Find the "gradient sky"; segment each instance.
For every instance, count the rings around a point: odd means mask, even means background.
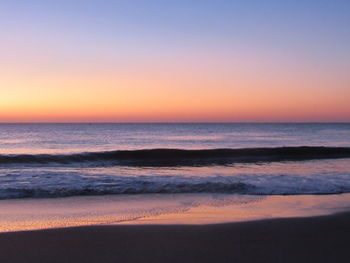
[[[0,0],[0,122],[45,121],[58,122],[87,121],[295,121],[350,121],[350,1],[327,0],[279,1],[171,0],[54,0],[38,1]]]

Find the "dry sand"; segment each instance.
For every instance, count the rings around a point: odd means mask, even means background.
[[[51,262],[101,262],[105,263],[112,262],[207,262],[338,262],[350,262],[350,213],[343,213],[334,215],[305,218],[277,219],[237,223],[202,225],[133,225],[99,226],[5,233],[0,233],[0,263]]]

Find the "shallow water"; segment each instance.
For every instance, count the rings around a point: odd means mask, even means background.
[[[264,219],[294,217],[301,217],[325,215],[350,210],[350,194],[324,195],[263,196],[223,194],[144,194],[142,195],[116,195],[94,196],[79,196],[64,198],[38,199],[13,199],[0,201],[0,232],[31,230],[80,226],[114,224],[207,224],[246,221]]]

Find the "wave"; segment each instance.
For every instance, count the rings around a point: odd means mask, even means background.
[[[199,183],[170,183],[164,184],[153,182],[154,183],[146,182],[134,182],[133,185],[127,185],[95,187],[67,188],[66,187],[49,189],[41,188],[11,188],[0,190],[0,199],[23,198],[65,197],[70,196],[96,195],[119,194],[154,194],[158,193],[167,194],[190,193],[242,193],[247,187],[247,185],[240,183],[207,182]]]
[[[111,195],[155,194],[196,194],[200,193],[219,194],[258,195],[296,195],[315,194],[320,195],[331,194],[350,193],[350,181],[341,178],[335,179],[327,178],[311,179],[295,176],[280,176],[274,175],[263,179],[258,177],[253,179],[241,180],[225,178],[199,178],[193,181],[193,177],[187,180],[183,178],[169,178],[165,180],[154,178],[137,179],[133,178],[120,178],[108,184],[104,184],[100,182],[81,182],[74,185],[70,184],[49,184],[26,186],[15,185],[11,187],[0,189],[0,199],[29,198],[51,198],[75,196]]]
[[[0,155],[0,166],[11,164],[66,164],[90,162],[96,165],[108,163],[112,165],[141,166],[185,166],[208,165],[222,165],[239,162],[263,162],[286,161],[298,161],[318,159],[350,158],[350,147],[334,147],[312,146],[302,146],[298,147],[253,148],[243,148],[235,149],[231,148],[213,149],[190,150],[184,149],[152,149],[130,150],[124,150],[97,152],[89,152],[69,154],[24,154]]]

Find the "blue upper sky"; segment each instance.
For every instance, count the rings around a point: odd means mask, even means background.
[[[0,3],[0,26],[3,37],[13,33],[30,35],[37,40],[50,37],[58,41],[65,37],[82,43],[92,41],[102,42],[107,41],[122,45],[140,45],[142,40],[147,45],[155,47],[167,45],[210,45],[218,47],[242,46],[256,48],[276,48],[284,51],[319,52],[347,55],[350,37],[350,1],[326,0],[263,1],[259,0],[252,1],[204,0],[130,0],[126,1],[110,0],[46,0],[42,1],[34,0],[29,1],[3,0]]]

